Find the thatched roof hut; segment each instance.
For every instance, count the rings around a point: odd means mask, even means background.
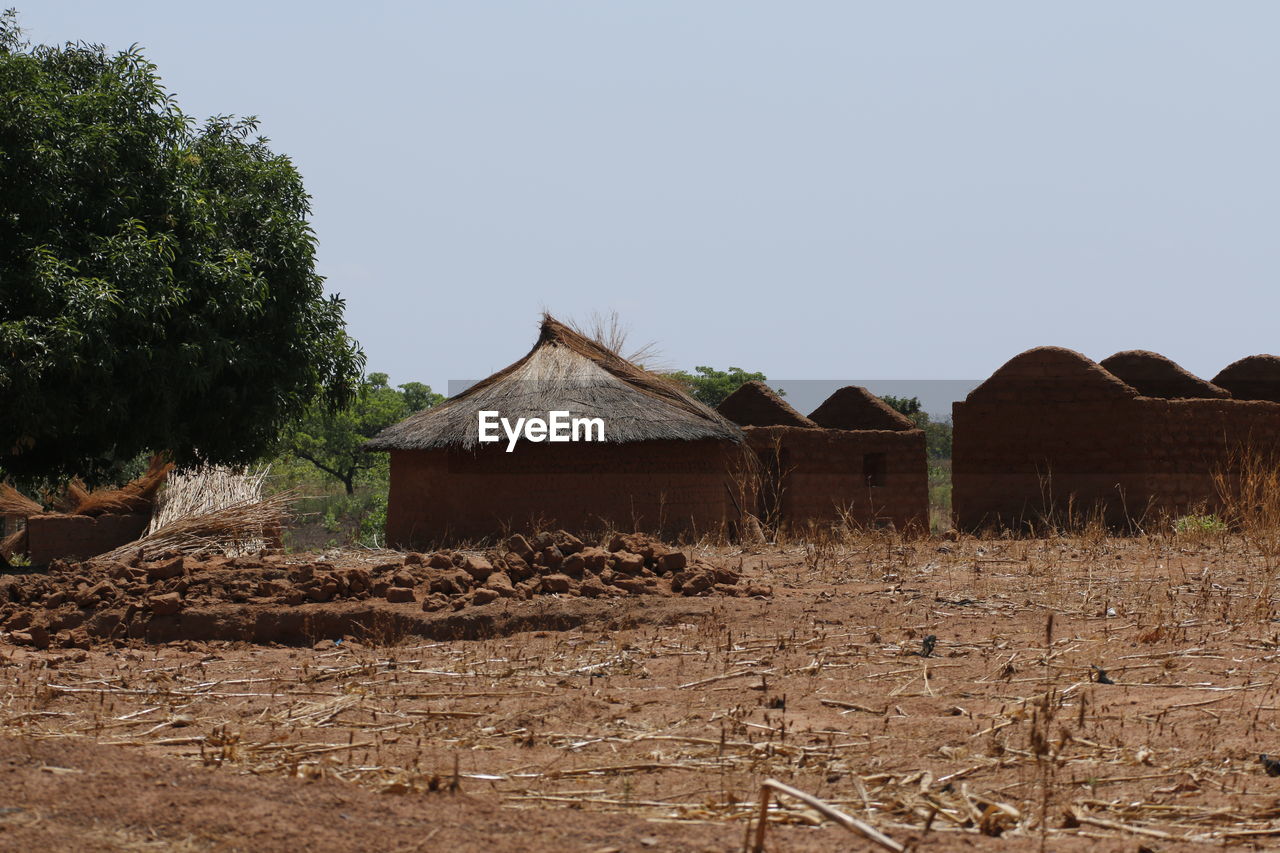
[[[732,422],[691,397],[666,378],[644,370],[550,316],[544,315],[538,340],[526,356],[437,406],[417,413],[387,429],[365,445],[370,450],[421,450],[451,448],[478,448],[478,412],[491,409],[514,422],[516,418],[545,417],[551,410],[568,411],[571,417],[603,417],[606,443],[657,441],[742,440],[741,432]]]
[[[752,381],[742,385],[716,407],[719,413],[737,425],[747,427],[785,426],[807,428],[818,428],[817,424],[797,411],[763,382]]]
[[[389,544],[411,546],[496,536],[501,530],[553,525],[588,533],[613,525],[672,534],[685,531],[705,532],[735,524],[744,499],[734,493],[747,460],[740,428],[663,377],[648,372],[546,314],[535,346],[523,358],[434,408],[413,415],[379,434],[365,446],[392,453],[387,535]],[[494,412],[513,425],[519,418],[547,420],[550,412],[568,412],[570,418],[598,418],[604,423],[603,440],[552,443],[521,440],[509,452],[507,439],[492,444],[479,441],[480,412]]]
[[[862,386],[846,386],[839,389],[810,414],[809,418],[821,427],[830,429],[853,430],[883,430],[904,431],[918,428],[911,420],[889,406]]]
[[[1280,402],[1280,357],[1268,354],[1259,354],[1243,358],[1229,365],[1216,375],[1212,383],[1229,391],[1234,398],[1242,400],[1260,400]]]
[[[1173,361],[1158,353],[1142,350],[1131,350],[1117,353],[1101,361],[1099,365],[1146,397],[1169,399],[1216,399],[1229,398],[1231,393],[1190,373]]]

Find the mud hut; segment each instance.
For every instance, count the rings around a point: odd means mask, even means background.
[[[1100,366],[1139,392],[1142,396],[1166,399],[1224,399],[1232,396],[1228,391],[1192,374],[1173,361],[1158,353],[1142,350],[1130,350],[1117,353],[1099,362]]]
[[[817,424],[794,409],[775,392],[762,382],[754,381],[743,384],[716,407],[718,412],[727,419],[743,427],[783,426],[807,428],[816,428]]]
[[[589,533],[615,526],[628,530],[648,530],[670,536],[730,530],[740,521],[746,456],[741,429],[666,380],[635,365],[547,315],[533,349],[523,358],[434,408],[416,414],[381,433],[365,447],[390,453],[391,479],[386,533],[389,545],[411,547],[495,537],[505,531],[554,526]],[[503,429],[499,442],[481,441],[480,412],[494,412],[510,425],[564,411],[571,420],[600,420],[601,430],[573,431],[577,441],[539,440],[533,432],[511,445]]]
[[[1213,379],[1213,383],[1229,391],[1234,398],[1241,400],[1255,400],[1280,402],[1280,357],[1268,354],[1260,354],[1243,358],[1227,366]]]

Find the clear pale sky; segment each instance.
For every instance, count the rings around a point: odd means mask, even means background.
[[[636,342],[657,341],[667,366],[734,365],[788,379],[981,379],[1021,350],[1046,343],[1072,347],[1095,359],[1129,348],[1157,349],[1205,378],[1246,353],[1278,352],[1280,158],[1280,4],[1273,2],[744,2],[297,2],[40,2],[18,6],[32,41],[88,40],[121,49],[138,42],[189,114],[257,114],[273,148],[294,158],[313,197],[321,273],[347,299],[349,324],[376,370],[444,389],[450,379],[482,377],[525,354],[542,307],[566,318],[618,310]]]

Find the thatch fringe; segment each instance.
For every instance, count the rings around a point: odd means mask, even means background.
[[[599,417],[605,421],[605,441],[609,443],[673,440],[689,441],[712,440],[743,441],[741,430],[727,419],[687,395],[669,379],[644,370],[545,314],[538,341],[526,357],[434,408],[416,414],[386,430],[365,445],[370,450],[420,450],[455,447],[478,449],[478,413],[483,410],[498,411],[503,418],[546,418],[549,411],[568,411],[571,417]]]

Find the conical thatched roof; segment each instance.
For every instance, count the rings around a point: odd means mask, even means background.
[[[1248,400],[1264,400],[1280,402],[1280,357],[1268,354],[1260,354],[1242,358],[1223,369],[1213,380],[1214,384],[1227,390],[1237,399]]]
[[[538,340],[527,356],[434,408],[419,412],[383,431],[364,446],[372,450],[421,450],[447,448],[478,449],[478,412],[491,409],[514,424],[517,418],[547,418],[550,411],[568,411],[571,417],[603,418],[607,443],[665,440],[724,440],[741,442],[742,430],[710,408],[692,399],[669,381],[644,370],[545,314]]]
[[[720,403],[716,411],[739,426],[784,426],[817,428],[817,424],[798,412],[763,382],[751,381],[741,386]]]
[[[1168,399],[1190,399],[1227,398],[1231,396],[1229,392],[1194,375],[1163,355],[1145,350],[1131,350],[1117,353],[1100,362],[1101,366],[1144,396]]]
[[[890,430],[899,431],[915,429],[915,424],[908,418],[890,407],[881,399],[860,386],[846,386],[839,389],[810,414],[809,418],[821,427],[831,429],[854,430]]]

